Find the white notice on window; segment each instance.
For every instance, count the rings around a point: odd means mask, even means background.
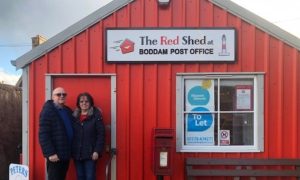
[[[236,92],[236,109],[239,110],[250,110],[251,108],[251,89],[246,89],[246,88],[244,89],[240,88],[242,89],[237,89]]]

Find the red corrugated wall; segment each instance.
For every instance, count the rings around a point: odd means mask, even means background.
[[[168,128],[175,128],[176,114],[175,81],[176,73],[187,72],[265,72],[265,103],[264,107],[265,125],[265,151],[261,153],[175,153],[174,176],[164,178],[178,180],[184,179],[184,157],[188,156],[211,157],[231,157],[278,158],[285,157],[300,158],[300,124],[298,120],[300,115],[299,97],[300,89],[300,55],[298,50],[273,37],[233,15],[205,0],[171,0],[171,5],[166,8],[159,8],[156,0],[137,0],[113,14],[64,43],[30,64],[29,78],[29,123],[30,179],[40,179],[44,177],[44,171],[40,168],[45,165],[38,142],[38,129],[39,113],[45,99],[45,73],[115,73],[117,77],[117,145],[118,152],[117,159],[117,180],[129,180],[156,179],[151,170],[152,156],[151,135],[153,127]],[[189,28],[216,27],[234,27],[237,31],[237,43],[238,51],[235,63],[202,63],[174,64],[170,63],[150,64],[107,64],[104,58],[104,32],[107,27],[185,27]]]

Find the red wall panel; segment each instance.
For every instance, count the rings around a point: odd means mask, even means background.
[[[297,94],[296,95],[297,83],[297,73],[295,64],[297,64],[295,50],[286,45],[283,45],[283,51],[282,55],[283,59],[282,76],[282,114],[281,122],[282,128],[282,157],[293,157],[297,156],[297,152],[296,148],[290,149],[284,147],[296,147],[297,145],[296,141],[297,137],[297,131],[298,131],[296,114],[297,112],[297,104],[296,100]]]
[[[130,128],[129,119],[130,121],[130,95],[129,97],[130,92],[129,77],[130,70],[130,66],[125,64],[126,65],[118,65],[117,70],[118,77],[117,80],[117,89],[118,87],[117,96],[117,126],[118,126],[116,138],[117,140],[118,156],[117,169],[123,169],[120,171],[118,171],[117,175],[117,179],[130,179],[130,168],[129,170],[130,164],[129,166],[130,160],[130,146],[129,135],[131,129]]]
[[[89,60],[88,62],[89,56],[88,50],[89,46],[88,47],[89,34],[87,30],[86,30],[75,37],[75,56],[76,72],[79,73],[87,73],[89,70]]]
[[[39,169],[39,167],[44,167],[45,161],[43,157],[41,149],[38,142],[39,118],[39,112],[41,111],[43,103],[45,102],[45,89],[39,87],[45,87],[45,77],[44,75],[48,68],[47,61],[47,56],[35,61],[30,67],[29,72],[30,83],[29,88],[29,126],[29,168],[36,169],[29,173],[30,177],[29,179],[37,179],[35,177],[40,177],[45,178],[45,171]]]
[[[169,128],[171,124],[171,118],[170,120],[171,110],[171,106],[170,102],[171,94],[171,65],[168,64],[158,65],[157,74],[158,78],[157,79],[157,105],[156,103],[157,109],[157,122],[156,127],[163,128]]]
[[[213,4],[206,0],[201,0],[200,3],[200,10],[199,14],[200,18],[200,27],[212,27],[213,25],[213,17],[214,19],[213,12],[213,6],[214,8]]]
[[[180,12],[181,11],[185,12],[185,25],[188,27],[199,27],[199,20],[200,16],[198,15],[199,13],[199,5],[200,1],[190,0],[186,0],[185,7],[186,8],[181,8]]]
[[[287,45],[263,31],[205,0],[172,0],[169,7],[160,8],[155,0],[137,0],[113,14],[62,44],[31,64],[29,76],[30,124],[29,140],[30,162],[29,166],[32,171],[30,179],[39,179],[44,177],[44,172],[36,169],[45,165],[38,143],[38,116],[45,99],[45,73],[115,73],[117,78],[117,146],[118,150],[117,161],[117,179],[127,180],[136,179],[152,180],[156,178],[152,171],[152,129],[156,127],[176,129],[176,74],[186,72],[265,72],[265,96],[264,113],[265,151],[260,153],[175,153],[175,166],[176,170],[173,177],[168,179],[180,180],[184,178],[184,158],[188,156],[207,157],[248,157],[271,158],[289,157],[300,158],[300,135],[299,131],[300,107],[300,76],[300,56],[298,50]],[[189,28],[218,27],[235,27],[237,34],[237,60],[233,63],[191,63],[185,64],[181,63],[113,64],[108,64],[105,60],[104,46],[105,34],[105,29],[111,27],[184,27]]]
[[[157,127],[157,108],[156,104],[158,103],[157,94],[157,87],[158,89],[157,80],[157,65],[153,64],[146,64],[148,65],[144,65],[144,78],[142,83],[143,85],[143,92],[144,96],[143,111],[143,143],[144,147],[143,152],[143,156],[144,162],[148,162],[143,164],[143,169],[144,173],[143,175],[143,179],[148,179],[146,178],[153,179],[154,177],[153,172],[148,170],[152,170],[152,163],[148,163],[152,161],[152,157],[153,153],[152,148],[152,133],[153,127]]]
[[[89,66],[89,72],[92,73],[98,73],[103,71],[103,66],[104,62],[102,61],[100,61],[100,59],[104,59],[104,49],[103,42],[104,40],[102,30],[102,23],[98,23],[90,28],[89,31],[89,37],[88,42],[89,46],[88,51],[89,58],[88,58],[90,63]]]
[[[300,54],[298,50],[294,50],[295,62],[295,72],[294,70],[295,75],[294,75],[296,79],[295,80],[296,92],[296,96],[294,97],[296,102],[295,103],[295,110],[294,115],[295,113],[296,124],[295,124],[297,131],[297,133],[295,137],[295,145],[292,147],[295,149],[296,153],[296,157],[299,157],[300,155],[300,147],[298,146],[300,142],[300,136],[299,131],[300,123],[299,119],[300,119],[300,83],[299,73],[300,69]]]
[[[71,73],[75,72],[75,49],[75,43],[74,39],[72,39],[66,42],[61,46],[62,60],[62,69],[64,73]]]
[[[135,171],[143,166],[143,160],[144,160],[142,151],[144,151],[143,146],[143,135],[144,137],[143,130],[143,122],[144,124],[143,117],[143,104],[144,106],[143,98],[144,94],[143,93],[143,65],[133,65],[130,69],[130,89],[129,93],[130,99],[129,98],[130,106],[130,114],[129,125],[130,133],[129,137],[130,145],[129,144],[130,152],[130,177],[134,179],[143,179],[142,171]]]
[[[270,86],[270,90],[268,93],[271,98],[269,100],[269,108],[267,111],[271,112],[269,118],[268,124],[266,124],[266,127],[269,131],[268,137],[273,137],[269,139],[269,146],[268,153],[269,151],[269,156],[274,157],[280,157],[282,153],[282,131],[281,127],[282,127],[281,121],[282,117],[282,65],[282,46],[281,42],[276,39],[272,38],[270,40],[270,47],[271,51],[270,56],[271,62],[269,71],[270,81],[269,80]]]
[[[59,48],[56,48],[47,54],[49,55],[47,56],[48,60],[48,67],[50,72],[56,73],[61,72],[62,66],[61,61],[62,63],[61,58],[61,51],[60,53]]]

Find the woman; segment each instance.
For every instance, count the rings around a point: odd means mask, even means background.
[[[94,107],[94,102],[92,96],[88,93],[85,92],[78,95],[76,104],[77,108],[75,109],[73,114],[75,118],[73,125],[74,129],[74,136],[72,149],[72,153],[76,168],[77,178],[79,180],[96,180],[96,160],[100,157],[102,152],[104,148],[104,127],[103,120],[101,112],[98,108]]]

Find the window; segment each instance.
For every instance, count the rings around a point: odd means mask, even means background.
[[[264,118],[263,114],[264,84],[263,73],[255,73],[249,74],[241,73],[229,74],[178,74],[176,82],[176,110],[177,152],[256,152],[263,151],[263,132]]]

